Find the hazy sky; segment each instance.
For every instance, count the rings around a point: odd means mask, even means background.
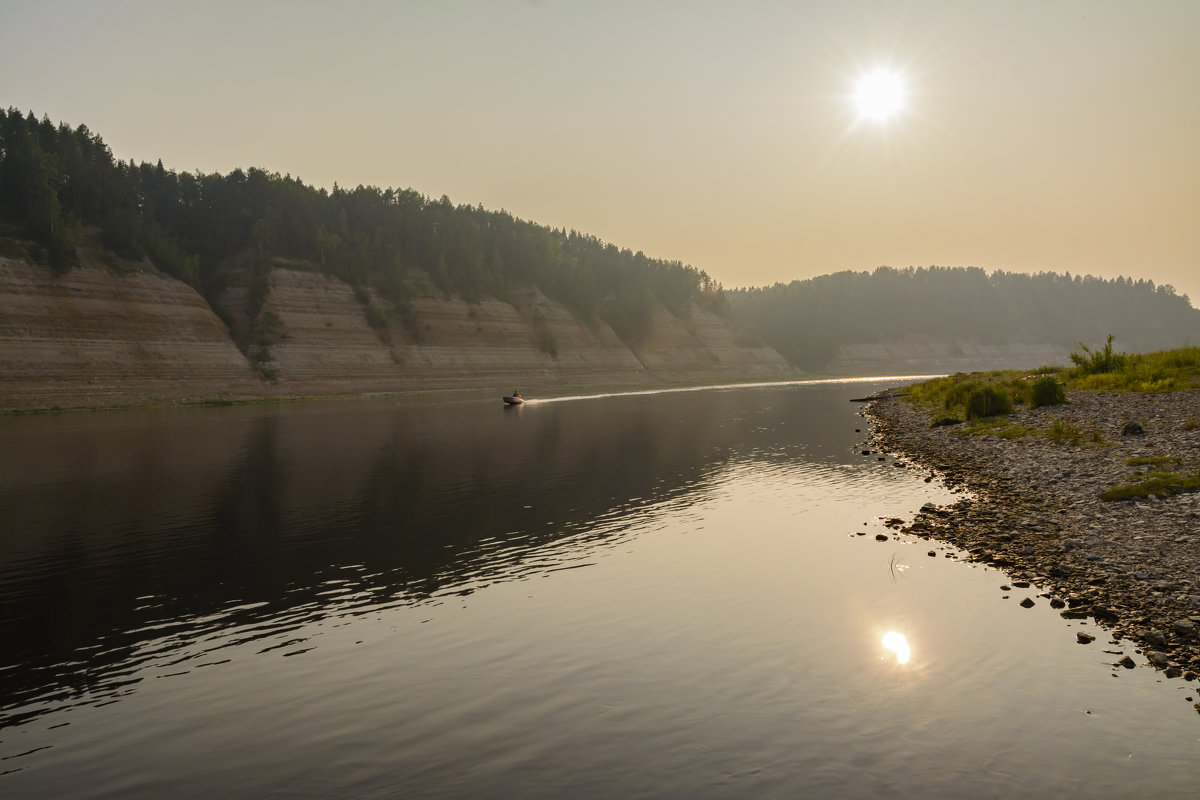
[[[255,166],[301,177],[306,183],[408,187],[428,195],[498,209],[550,226],[572,228],[656,257],[685,260],[729,286],[760,285],[847,269],[936,264],[1142,277],[1173,285],[1200,305],[1200,1],[997,2],[591,2],[491,0],[484,2],[225,2],[0,0],[0,103],[98,132],[120,159],[157,160],[176,170],[213,172]],[[860,119],[852,98],[859,76],[882,66],[903,80],[907,97],[899,115],[882,122]]]

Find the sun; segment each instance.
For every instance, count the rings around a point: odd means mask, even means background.
[[[877,122],[885,121],[894,116],[902,109],[905,97],[904,85],[900,75],[887,70],[878,69],[861,77],[857,82],[854,97],[854,101],[860,117]]]

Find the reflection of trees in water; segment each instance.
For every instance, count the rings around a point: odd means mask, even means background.
[[[621,535],[638,509],[693,494],[732,457],[785,462],[806,449],[837,441],[847,451],[849,439],[828,417],[846,414],[844,393],[785,390],[693,393],[546,404],[516,412],[474,404],[264,409],[251,418],[212,416],[199,426],[159,429],[155,436],[82,434],[77,447],[133,447],[119,475],[68,474],[69,485],[52,482],[13,488],[1,500],[37,531],[39,570],[5,570],[0,588],[0,633],[6,645],[0,689],[10,725],[29,713],[135,690],[138,669],[182,658],[181,671],[233,637],[271,636],[332,613],[359,613],[382,602],[415,603],[429,597],[543,570]],[[61,515],[62,505],[85,506],[88,513]],[[61,508],[38,520],[39,507]],[[328,581],[340,582],[342,591],[330,593]]]

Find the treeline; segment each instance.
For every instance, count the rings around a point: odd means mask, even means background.
[[[1034,275],[960,267],[896,268],[881,267],[871,272],[846,271],[769,287],[726,291],[726,295],[739,321],[796,366],[817,371],[829,363],[843,344],[884,342],[915,333],[944,340],[999,344],[1012,343],[1055,344],[1072,350],[1080,340],[1094,346],[1113,334],[1122,349],[1142,352],[1200,343],[1200,313],[1171,287],[1128,278],[1106,279],[1045,272]]]
[[[515,289],[532,284],[586,320],[603,319],[627,342],[643,337],[659,304],[686,319],[694,300],[722,313],[729,310],[720,287],[704,272],[679,262],[654,259],[577,232],[553,229],[479,206],[453,205],[447,197],[433,200],[414,191],[364,186],[326,190],[305,185],[297,178],[252,168],[223,174],[177,173],[158,164],[116,161],[98,134],[10,109],[0,115],[0,215],[40,247],[38,256],[59,272],[75,266],[86,226],[97,227],[104,247],[130,259],[149,257],[156,267],[196,287],[211,302],[246,269],[263,271],[274,258],[296,259],[358,287],[370,285],[403,309],[411,295],[409,268],[425,269],[438,289],[474,302],[486,297],[506,298]]]

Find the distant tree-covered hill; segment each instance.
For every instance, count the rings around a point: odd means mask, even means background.
[[[297,178],[252,168],[223,174],[178,173],[158,164],[115,161],[107,145],[84,125],[75,128],[11,109],[0,115],[0,218],[39,246],[33,255],[61,272],[73,267],[86,225],[97,227],[105,247],[129,259],[148,256],[156,267],[198,288],[211,303],[237,275],[235,270],[265,270],[274,258],[299,260],[356,286],[370,285],[403,308],[410,293],[407,276],[411,267],[425,270],[441,290],[470,300],[504,296],[514,287],[534,285],[585,319],[603,319],[627,342],[643,336],[659,303],[681,318],[689,315],[692,300],[727,314],[721,287],[704,272],[678,262],[654,259],[577,232],[552,229],[496,211],[427,198],[414,191],[366,186],[328,191],[305,185]]]
[[[941,340],[990,344],[1052,344],[1071,349],[1079,342],[1102,344],[1109,333],[1115,335],[1118,345],[1126,350],[1147,351],[1200,343],[1200,312],[1169,286],[1129,278],[1105,279],[1049,273],[1033,275],[959,267],[895,268],[881,267],[871,272],[848,271],[761,288],[729,290],[725,293],[739,321],[796,366],[817,371],[834,359],[840,345],[893,341],[912,334]]]

